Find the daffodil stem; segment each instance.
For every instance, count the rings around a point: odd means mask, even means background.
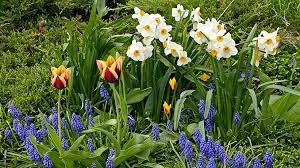
[[[58,110],[57,108],[58,112],[58,132],[60,139],[61,137],[61,119],[60,115],[61,111],[61,99],[63,90],[59,90],[58,105]]]
[[[256,47],[254,48],[252,57],[254,57],[252,64],[251,71],[248,83],[248,88],[252,87],[251,86],[252,81],[254,72],[255,64],[256,57],[258,52],[258,44],[256,41]]]

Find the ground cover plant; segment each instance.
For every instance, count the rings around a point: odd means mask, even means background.
[[[145,167],[231,167],[239,168],[248,167],[293,167],[299,165],[299,100],[298,55],[298,44],[294,42],[293,47],[282,45],[282,27],[274,25],[266,30],[261,24],[255,23],[241,34],[243,26],[251,21],[230,24],[230,20],[223,22],[224,16],[232,14],[228,11],[234,2],[214,2],[210,4],[220,6],[220,11],[211,12],[212,17],[202,14],[212,9],[205,8],[205,4],[192,3],[183,5],[175,1],[149,2],[153,7],[148,10],[143,4],[147,2],[131,1],[125,6],[121,5],[114,10],[109,9],[104,2],[95,0],[92,4],[87,23],[81,23],[77,20],[66,20],[61,33],[61,47],[56,48],[52,58],[47,58],[44,66],[39,66],[40,61],[35,59],[42,83],[37,83],[35,87],[43,86],[34,100],[38,105],[29,102],[27,106],[22,105],[33,99],[14,102],[19,98],[11,99],[14,88],[9,88],[6,81],[2,84],[11,91],[1,90],[1,94],[8,95],[1,101],[8,103],[0,106],[1,122],[1,165],[8,167]],[[291,71],[283,75],[279,73],[272,74],[265,66],[277,60],[275,56],[289,52],[294,54],[289,58]],[[6,49],[2,69],[4,77],[13,74],[5,68],[26,65],[32,61],[11,58],[10,49]],[[120,9],[126,15],[127,10],[132,13],[112,21],[103,20],[113,10],[117,14]],[[163,10],[155,10],[165,4]],[[54,48],[50,47],[46,55]],[[34,95],[35,91],[26,91]],[[33,107],[48,104],[42,107]],[[40,95],[44,100],[39,100]],[[296,30],[297,26],[291,29]]]

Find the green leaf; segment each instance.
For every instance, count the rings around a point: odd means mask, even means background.
[[[187,90],[183,91],[180,95],[180,99],[182,99],[188,96],[192,95],[192,93],[196,90]]]
[[[255,115],[258,119],[261,115],[261,113],[258,108],[257,102],[257,98],[255,93],[253,89],[250,89],[248,88],[249,93],[252,99],[252,103],[255,113]]]
[[[145,89],[140,90],[142,89],[138,88],[136,88],[131,90],[126,96],[127,105],[128,104],[132,104],[137,103],[141,101],[148,96],[149,96],[150,92],[151,94],[152,89],[153,88],[149,87]]]
[[[259,85],[258,88],[272,84],[285,82],[289,80],[276,80],[274,81],[265,82]]]
[[[83,135],[78,138],[77,139],[70,148],[69,150],[72,151],[76,151],[79,146],[84,138],[86,136],[84,135]]]
[[[269,85],[268,87],[267,85],[264,89],[264,90],[269,89],[276,89],[289,93],[299,96],[300,96],[300,92],[292,89],[290,88],[285,87],[280,85]]]
[[[196,123],[192,123],[187,126],[187,131],[190,133],[188,134],[192,134],[196,131],[195,130],[198,126],[198,124]]]
[[[208,113],[210,108],[211,103],[212,95],[213,90],[209,90],[206,95],[205,107],[205,111],[204,115],[205,119],[208,117]]]

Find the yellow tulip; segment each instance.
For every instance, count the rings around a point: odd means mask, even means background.
[[[174,76],[173,78],[169,80],[169,84],[173,91],[174,90],[175,90],[177,85],[176,80],[176,79]]]
[[[205,73],[201,74],[203,75],[199,75],[201,76],[199,77],[201,80],[206,82],[207,81],[210,79],[210,76]]]
[[[170,105],[166,102],[164,102],[163,107],[164,112],[167,116],[168,115],[170,114],[171,104]]]

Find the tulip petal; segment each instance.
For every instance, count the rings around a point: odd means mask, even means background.
[[[66,81],[63,77],[59,76],[54,76],[51,81],[52,86],[58,89],[62,89],[66,87]]]
[[[113,56],[109,55],[106,62],[106,64],[109,68],[114,62],[115,64],[115,60]]]
[[[105,67],[105,69],[104,69],[102,74],[101,77],[105,80],[111,83],[112,83],[118,80],[118,76],[116,72],[111,68]]]
[[[100,74],[102,74],[104,67],[106,67],[106,63],[104,61],[100,60],[96,60],[96,61],[98,68],[99,72],[100,70]]]
[[[118,75],[121,73],[122,65],[122,57],[121,56],[117,58],[119,59],[116,60],[116,66],[115,70]]]

